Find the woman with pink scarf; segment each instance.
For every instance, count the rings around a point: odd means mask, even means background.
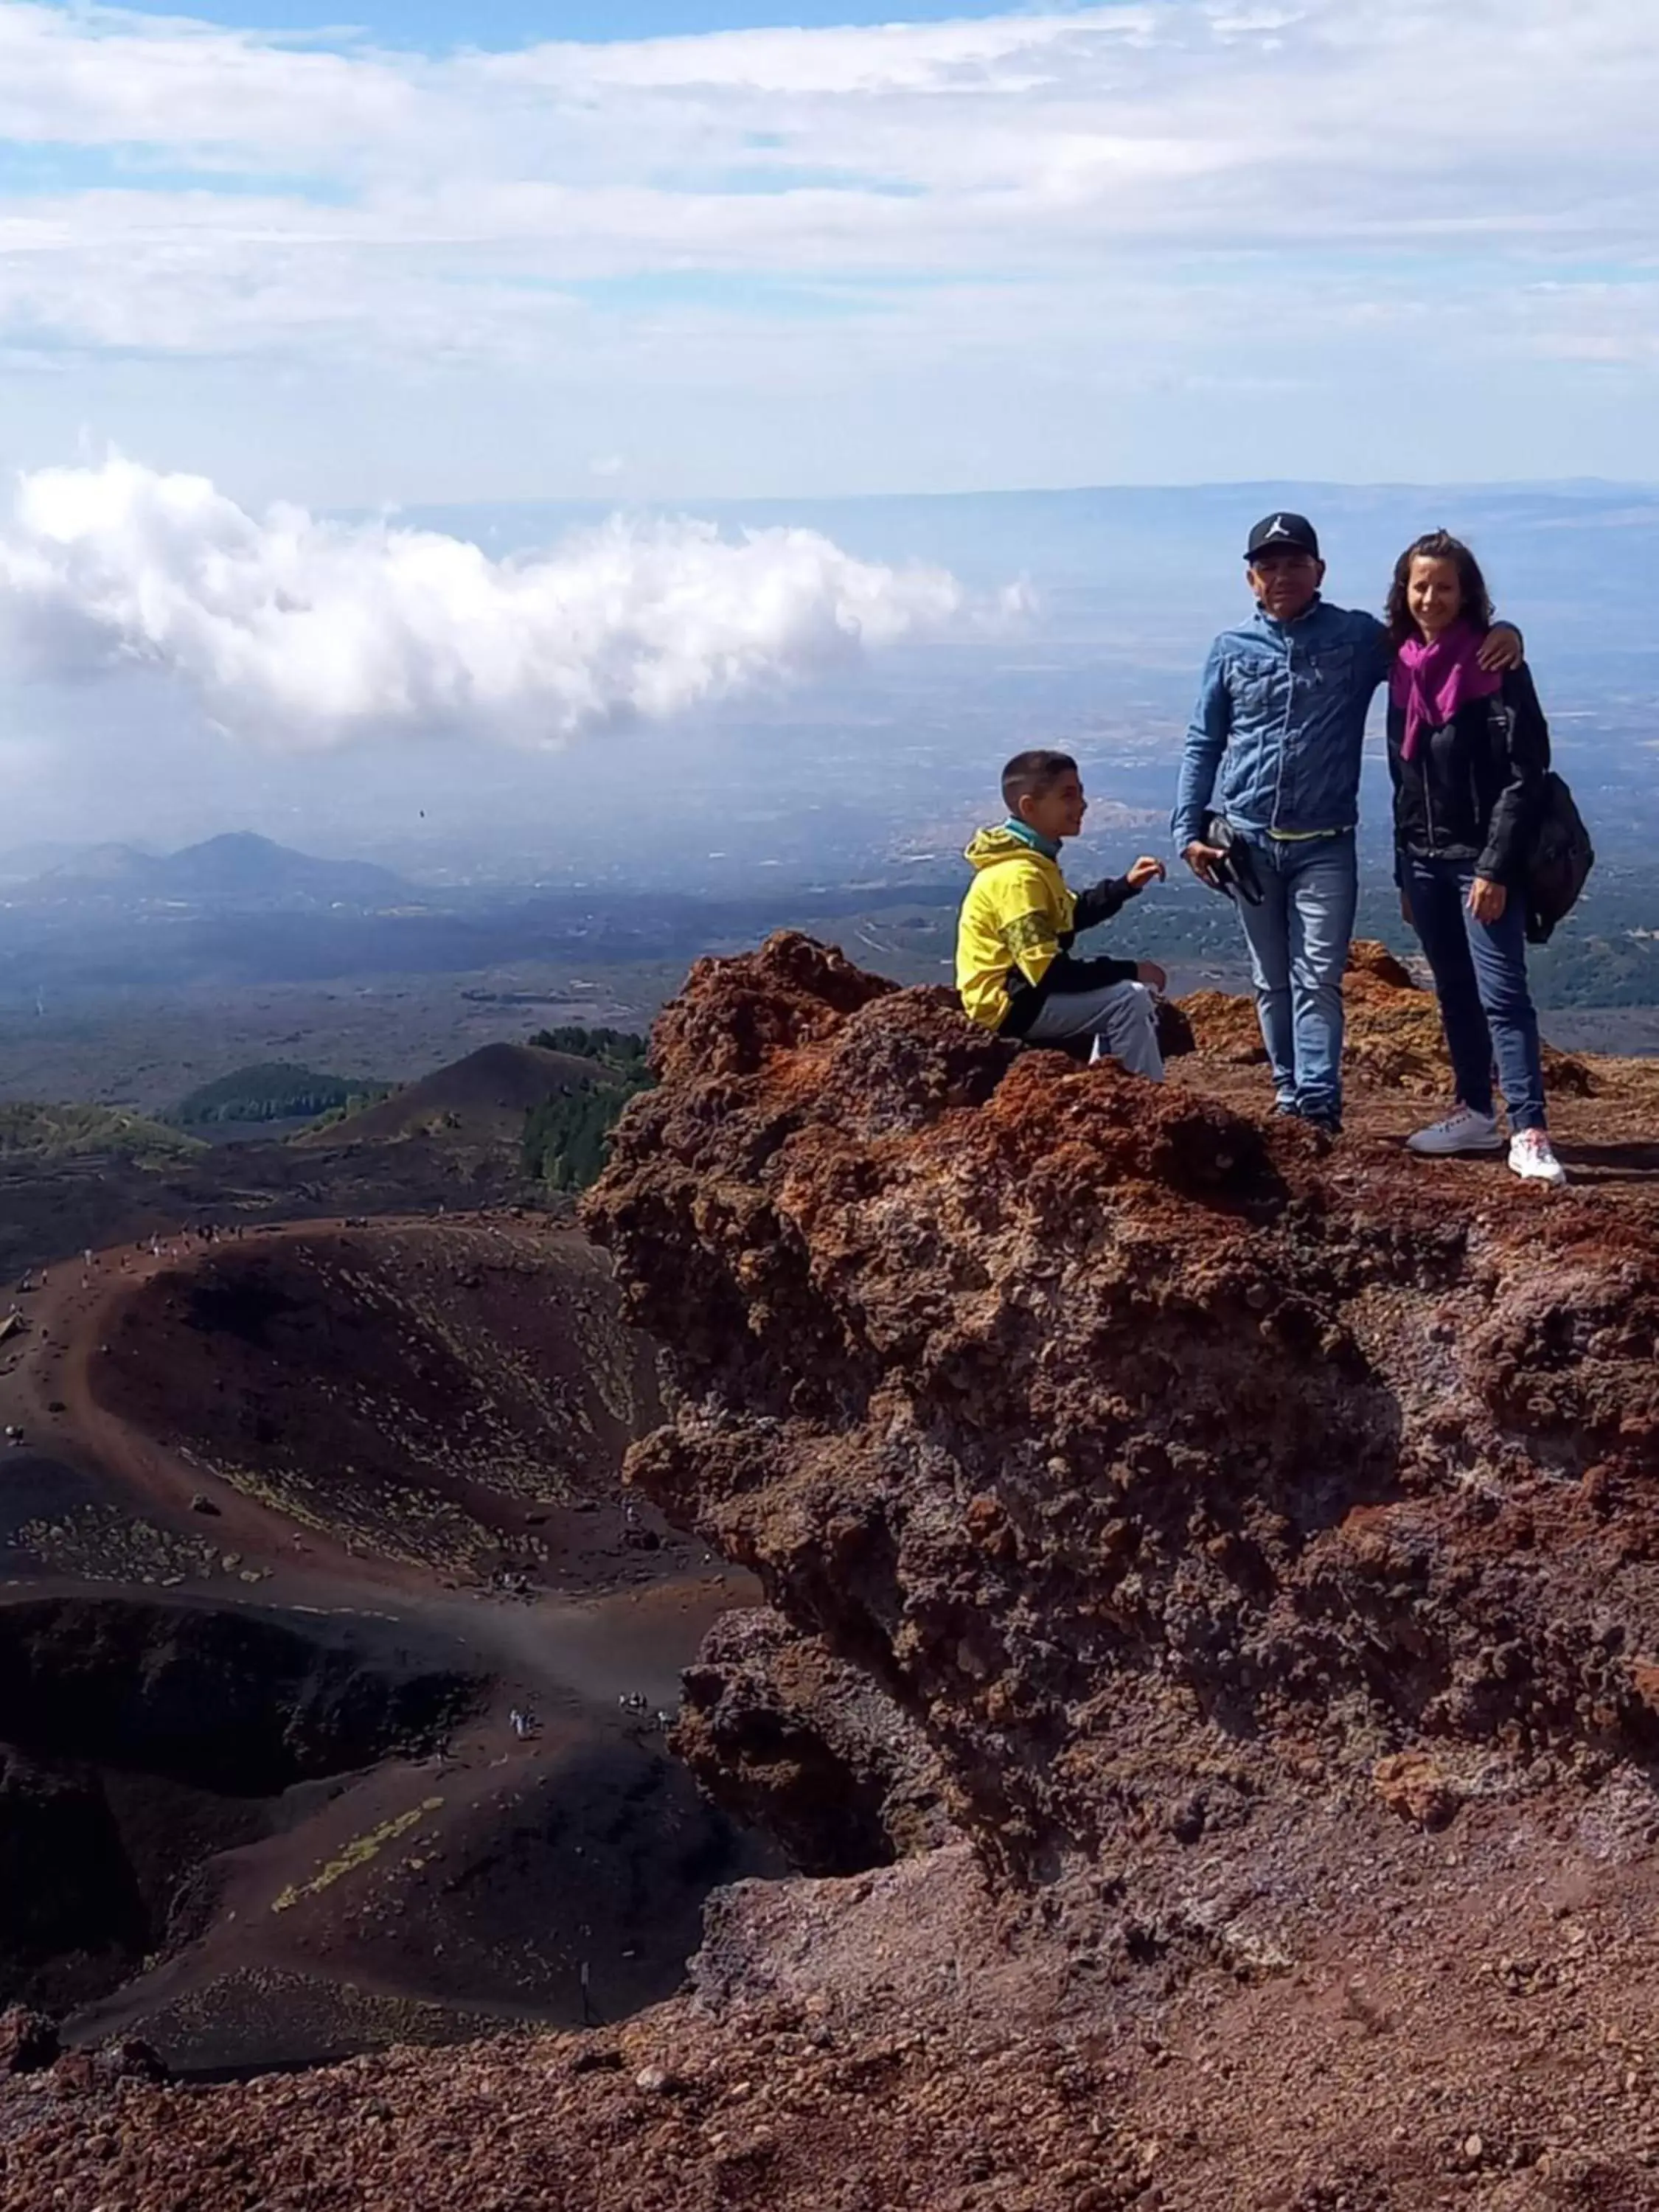
[[[1549,731],[1525,663],[1499,674],[1481,668],[1478,653],[1492,623],[1491,598],[1470,549],[1443,531],[1418,538],[1398,561],[1386,612],[1395,653],[1390,684],[1388,736],[1402,912],[1416,928],[1434,978],[1457,1091],[1452,1113],[1407,1139],[1412,1152],[1430,1157],[1503,1151],[1493,1090],[1493,1055],[1509,1117],[1508,1164],[1520,1177],[1557,1185],[1566,1180],[1547,1135],[1538,1024],[1526,977],[1524,871],[1549,758]]]

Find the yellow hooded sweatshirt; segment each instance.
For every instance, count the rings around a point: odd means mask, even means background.
[[[965,1012],[975,1024],[994,1031],[1007,1026],[1014,1002],[1007,984],[1014,969],[1035,991],[1073,969],[1068,951],[1074,931],[1109,917],[1133,894],[1122,880],[1102,884],[1079,898],[1068,888],[1057,861],[1042,852],[1005,824],[978,830],[964,853],[975,874],[960,909],[956,957],[957,987]],[[1081,964],[1079,981],[1094,983],[1135,975],[1135,963],[1100,960]],[[1029,1001],[1034,1012],[1040,997]]]
[[[1001,1029],[1012,1006],[1006,979],[1015,964],[1031,984],[1038,984],[1060,950],[1060,939],[1071,934],[1075,902],[1057,863],[1001,824],[978,830],[964,854],[975,873],[960,911],[956,958],[957,985],[965,1011],[976,1024],[994,1030]]]

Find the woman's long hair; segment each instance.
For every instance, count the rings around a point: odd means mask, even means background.
[[[1392,648],[1397,653],[1403,645],[1419,635],[1418,627],[1408,609],[1407,588],[1413,561],[1419,556],[1451,561],[1457,568],[1462,595],[1462,616],[1482,635],[1492,626],[1493,609],[1486,580],[1475,556],[1465,544],[1443,529],[1423,534],[1403,551],[1396,563],[1384,615]]]

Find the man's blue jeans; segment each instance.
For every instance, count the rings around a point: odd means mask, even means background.
[[[1264,895],[1261,905],[1237,902],[1249,950],[1261,1031],[1273,1076],[1277,1104],[1283,1109],[1320,1119],[1340,1120],[1342,1101],[1340,1067],[1344,1030],[1342,986],[1357,906],[1358,880],[1355,836],[1351,830],[1316,839],[1286,841],[1250,836]]]
[[[1493,1050],[1512,1132],[1547,1127],[1539,1028],[1527,981],[1524,902],[1511,891],[1503,915],[1494,925],[1476,921],[1467,903],[1474,871],[1470,860],[1429,860],[1407,855],[1402,873],[1413,922],[1433,975],[1459,1103],[1484,1115],[1493,1112]]]

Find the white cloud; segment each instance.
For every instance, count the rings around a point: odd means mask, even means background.
[[[489,79],[517,84],[534,82],[558,90],[608,86],[641,91],[722,92],[823,100],[851,95],[1018,96],[1049,84],[1103,44],[1114,48],[1150,40],[1158,19],[1152,5],[1085,8],[977,20],[811,30],[777,27],[589,46],[549,44],[520,55],[483,57],[476,66]]]
[[[0,536],[0,632],[28,673],[64,682],[140,667],[161,671],[190,687],[211,718],[230,731],[285,747],[326,748],[360,737],[452,731],[549,746],[604,724],[671,717],[700,702],[831,669],[908,637],[942,635],[973,615],[962,588],[941,569],[860,562],[812,531],[769,528],[730,542],[698,521],[630,525],[619,519],[536,557],[493,561],[473,543],[384,523],[345,527],[287,506],[255,518],[199,477],[161,474],[118,457],[96,467],[44,470],[21,480],[11,526]]]
[[[1592,280],[1576,283],[1545,283],[1523,289],[1511,303],[1510,319],[1528,350],[1543,356],[1613,367],[1659,366],[1659,283],[1651,279],[1614,284]]]
[[[180,19],[152,18],[112,9],[70,10],[22,0],[0,3],[0,136],[21,144],[147,147],[302,161],[325,157],[331,168],[344,149],[420,126],[420,76],[404,61],[362,52],[310,52],[260,37]]]

